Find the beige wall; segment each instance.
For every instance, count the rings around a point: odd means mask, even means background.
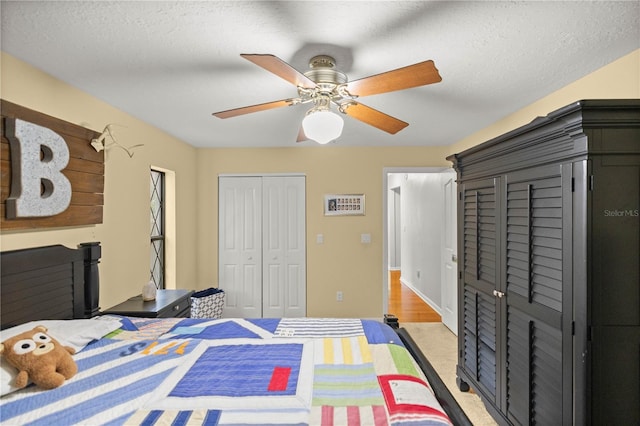
[[[571,102],[586,98],[640,98],[640,49],[449,147],[353,148],[334,146],[269,149],[195,149],[96,99],[40,72],[6,54],[2,55],[2,97],[10,101],[100,131],[107,123],[118,123],[127,127],[116,128],[122,145],[145,144],[131,160],[121,151],[115,150],[108,153],[106,164],[104,224],[91,227],[1,234],[1,250],[61,243],[72,247],[83,241],[101,241],[103,246],[101,306],[108,307],[140,292],[140,287],[148,278],[148,172],[150,164],[175,171],[177,199],[177,234],[176,274],[178,287],[199,289],[217,284],[217,178],[219,174],[266,173],[302,173],[306,175],[308,316],[332,316],[381,317],[382,291],[382,173],[384,167],[410,167],[449,166],[444,157],[510,130]],[[322,202],[324,193],[366,193],[366,215],[350,217],[323,217]],[[372,244],[360,244],[360,233],[371,233]],[[335,301],[336,290],[344,291],[344,302]],[[324,244],[316,245],[316,234],[324,234]]]
[[[199,202],[198,277],[203,285],[217,285],[218,230],[217,225],[218,192],[217,178],[219,174],[248,173],[304,173],[306,177],[307,239],[307,315],[335,317],[381,317],[383,281],[382,276],[382,214],[383,210],[382,197],[383,167],[447,166],[444,147],[394,148],[353,148],[333,146],[300,148],[264,149],[201,149],[198,155],[198,196]],[[328,193],[365,193],[366,212],[364,216],[325,217],[323,213],[323,196]],[[363,233],[371,233],[372,244],[362,244],[359,237]],[[324,234],[324,244],[316,244],[316,234]],[[335,293],[343,290],[344,300],[337,303]]]
[[[196,279],[196,261],[194,253],[195,230],[196,176],[194,168],[196,149],[122,112],[95,98],[41,72],[3,52],[1,61],[1,98],[25,107],[101,132],[105,125],[115,122],[114,130],[118,142],[125,146],[144,143],[144,147],[136,149],[132,159],[123,150],[113,149],[106,153],[103,225],[23,232],[3,232],[0,238],[1,249],[6,250],[55,244],[62,244],[74,248],[81,242],[100,241],[102,245],[100,306],[107,308],[137,294],[149,279],[149,165],[163,167],[176,172],[176,195],[177,257],[176,280],[179,287],[190,287]]]

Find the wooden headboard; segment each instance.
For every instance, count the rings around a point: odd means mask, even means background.
[[[98,265],[101,254],[101,248],[98,242],[80,244],[76,250],[59,245],[0,252],[1,293],[0,300],[0,325],[3,329],[33,320],[90,318],[98,314],[99,282]]]

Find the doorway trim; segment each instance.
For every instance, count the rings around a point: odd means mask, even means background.
[[[383,278],[382,285],[383,289],[382,308],[382,313],[386,315],[388,309],[389,295],[389,234],[388,223],[389,219],[388,210],[388,194],[389,190],[388,183],[389,174],[404,173],[410,174],[415,173],[441,173],[451,170],[451,167],[446,167],[384,167],[382,173],[382,203],[383,231],[382,240],[383,260],[382,271]]]

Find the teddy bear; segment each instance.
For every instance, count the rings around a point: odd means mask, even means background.
[[[51,389],[61,386],[65,380],[69,379],[77,373],[77,366],[71,355],[75,353],[75,349],[63,345],[46,333],[47,327],[40,325],[29,331],[24,332],[8,339],[0,344],[0,353],[7,361],[11,365],[20,370],[14,382],[14,387],[24,388],[30,380],[38,386],[44,389]]]

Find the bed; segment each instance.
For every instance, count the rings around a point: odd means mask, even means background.
[[[0,403],[0,424],[145,424],[200,424],[215,425],[252,424],[383,425],[387,424],[466,425],[470,423],[405,330],[393,328],[381,321],[357,319],[315,318],[245,319],[241,318],[211,319],[177,318],[154,319],[100,315],[97,306],[99,243],[89,243],[74,249],[52,246],[1,253],[2,288],[1,311],[3,341],[14,333],[37,324],[45,325],[52,336],[78,350],[73,356],[79,372],[57,389],[43,390],[33,384],[17,391],[5,385]]]

